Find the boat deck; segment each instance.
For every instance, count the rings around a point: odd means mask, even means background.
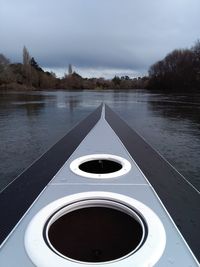
[[[35,266],[27,255],[24,244],[24,234],[27,227],[31,220],[38,211],[53,201],[63,197],[82,192],[110,192],[128,196],[141,202],[148,206],[158,215],[164,226],[166,234],[166,246],[163,254],[155,266],[159,267],[178,266],[199,266],[195,256],[199,258],[200,241],[197,237],[199,233],[200,214],[199,205],[199,193],[171,166],[136,133],[108,107],[99,107],[95,112],[73,131],[64,138],[20,176],[8,187],[0,195],[0,207],[5,213],[4,219],[0,223],[2,227],[6,231],[1,231],[1,237],[2,245],[0,255],[0,261],[3,267],[22,266],[30,267]],[[112,154],[122,157],[130,162],[132,167],[128,173],[119,177],[103,179],[98,179],[82,177],[72,172],[69,167],[74,160],[85,155],[91,154]],[[120,264],[119,266],[123,266],[123,259]],[[86,264],[82,266],[92,266]],[[149,263],[147,266],[153,266]],[[10,219],[10,223],[6,224]]]

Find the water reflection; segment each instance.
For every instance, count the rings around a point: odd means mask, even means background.
[[[200,128],[200,94],[195,94],[195,96],[190,94],[191,95],[176,95],[162,96],[158,97],[161,99],[153,100],[148,101],[149,107],[153,112],[160,112],[163,117],[167,117],[172,119],[183,120],[189,120],[194,123],[195,123],[198,128]]]
[[[25,111],[26,111],[27,116],[32,116],[39,115],[42,110],[43,110],[45,103],[44,104],[45,97],[41,94],[31,93],[29,94],[21,92],[21,93],[14,92],[12,93],[5,94],[1,93],[0,96],[0,109],[4,112],[11,113],[16,111],[16,109],[21,109]],[[17,106],[16,108],[13,106]]]
[[[118,91],[110,90],[108,91],[79,91],[11,92],[4,94],[0,91],[0,145],[1,149],[0,158],[0,188],[4,186],[16,176],[20,172],[30,164],[58,140],[70,129],[103,102],[107,103],[111,107],[133,128],[139,133],[197,187],[200,188],[200,180],[199,176],[200,170],[200,114],[199,110],[200,106],[200,94],[193,95],[189,94],[164,95],[160,93],[152,94],[144,90],[124,91]]]
[[[7,94],[0,93],[0,145],[1,149],[0,158],[0,189],[4,187],[24,169],[56,142],[79,121],[88,115],[92,109],[82,109],[80,104],[81,98],[67,92],[33,92],[19,93],[15,92]],[[61,103],[62,108],[60,108],[59,103]]]
[[[195,95],[172,95],[152,94],[139,92],[139,96],[135,94],[135,102],[126,102],[126,108],[119,106],[118,111],[125,120],[135,129],[157,150],[174,166],[192,183],[198,188],[200,189],[200,179],[199,175],[200,171],[200,114],[199,110],[200,106],[200,99],[199,94]]]
[[[79,100],[78,98],[74,96],[70,96],[69,99],[69,103],[68,101],[69,105],[69,109],[71,114],[73,113],[76,108],[77,108],[81,101],[80,102],[80,98]]]

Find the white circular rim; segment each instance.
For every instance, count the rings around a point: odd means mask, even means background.
[[[55,201],[46,206],[35,215],[29,224],[26,230],[24,240],[27,253],[34,264],[39,267],[84,267],[91,267],[91,265],[97,265],[100,267],[105,267],[105,263],[90,263],[78,262],[68,258],[64,258],[53,252],[53,250],[47,245],[43,235],[45,225],[50,217],[56,212],[65,206],[70,205],[75,202],[85,201],[95,199],[117,202],[134,210],[143,218],[147,225],[148,231],[145,241],[139,249],[134,253],[117,260],[105,262],[111,267],[132,266],[141,266],[139,267],[153,266],[161,257],[165,248],[166,242],[166,235],[163,224],[155,213],[148,207],[142,203],[132,198],[117,193],[96,191],[94,192],[87,192],[70,195]]]
[[[70,167],[71,171],[80,176],[88,178],[105,179],[113,178],[121,176],[127,174],[131,169],[131,163],[127,160],[126,159],[119,156],[114,155],[110,154],[90,154],[92,155],[87,155],[80,157],[76,159],[71,162]],[[86,172],[82,171],[79,167],[82,163],[84,163],[88,161],[97,160],[108,160],[116,162],[122,165],[122,168],[119,170],[111,173],[99,174]]]

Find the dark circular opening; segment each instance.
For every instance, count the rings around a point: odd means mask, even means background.
[[[65,214],[54,222],[50,227],[48,233],[49,240],[52,246],[60,253],[65,256],[78,261],[89,262],[102,262],[116,260],[128,254],[137,248],[142,239],[143,233],[142,225],[133,217],[121,211],[115,209],[104,207],[87,207],[81,209],[75,210]]]
[[[85,172],[99,174],[103,174],[115,172],[121,169],[122,167],[123,166],[119,163],[111,160],[102,159],[99,159],[95,160],[87,161],[79,165],[79,169]]]

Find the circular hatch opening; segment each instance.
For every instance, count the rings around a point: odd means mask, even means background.
[[[108,264],[110,267],[135,266],[146,267],[147,265],[152,266],[159,260],[163,253],[166,243],[166,235],[164,227],[157,215],[148,207],[139,201],[130,197],[112,192],[91,191],[74,194],[55,200],[40,210],[31,220],[26,230],[24,239],[26,252],[35,266],[52,267],[70,267],[75,266],[79,267],[93,265],[97,265],[103,267]]]
[[[94,202],[91,207],[85,207],[76,209],[69,212],[64,208],[61,212],[62,215],[58,215],[58,218],[52,218],[53,222],[51,222],[46,233],[49,244],[54,251],[62,256],[73,259],[73,260],[83,262],[104,262],[113,261],[117,259],[122,258],[136,251],[141,244],[144,238],[144,224],[141,218],[133,211],[126,211],[126,207],[123,211],[121,208],[121,204],[112,203],[108,203],[108,201],[104,201],[100,207],[98,202],[96,207]]]
[[[84,171],[85,172],[91,173],[100,174],[110,173],[118,171],[122,168],[122,165],[119,163],[111,160],[103,159],[99,159],[95,160],[87,161],[79,165],[80,170]]]
[[[131,165],[129,161],[121,157],[115,155],[107,154],[94,154],[92,155],[88,155],[78,158],[71,162],[70,167],[70,168],[74,173],[84,177],[91,178],[112,178],[120,176],[125,174],[129,172],[131,168]]]

